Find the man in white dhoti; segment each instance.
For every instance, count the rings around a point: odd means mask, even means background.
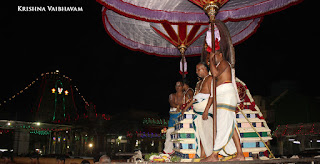
[[[194,96],[192,101],[190,102],[186,108],[189,108],[192,104],[194,111],[195,115],[193,121],[195,133],[196,141],[196,153],[198,157],[205,157],[211,155],[213,150],[213,131],[212,104],[211,106],[212,101],[208,102],[210,95],[212,76],[209,75],[209,69],[206,63],[199,63],[196,67],[196,72],[197,74],[202,80],[199,81],[196,88],[195,96]],[[208,110],[211,117],[207,118],[207,120],[203,120],[202,116],[205,110]]]
[[[217,78],[216,98],[217,100],[217,135],[215,140],[215,144],[213,148],[213,152],[210,156],[200,162],[211,162],[218,161],[218,154],[225,156],[232,155],[237,153],[236,157],[230,160],[244,160],[244,156],[241,148],[239,135],[236,129],[236,116],[235,112],[238,101],[238,97],[236,89],[232,81],[236,80],[232,78],[232,72],[230,63],[225,59],[223,53],[225,52],[226,46],[222,45],[220,50],[219,40],[217,38],[216,41],[215,46],[216,54],[211,53],[209,58],[210,62],[210,70],[213,76]],[[206,113],[210,113],[210,109],[204,112],[203,119],[206,119],[208,114]],[[217,65],[216,68],[213,64],[214,57]],[[211,131],[207,133],[212,133]]]

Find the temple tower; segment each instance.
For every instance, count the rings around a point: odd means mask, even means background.
[[[47,73],[42,76],[42,81],[40,86],[39,95],[36,104],[33,109],[34,120],[41,122],[46,122],[65,123],[73,121],[78,117],[77,112],[77,108],[75,104],[73,87],[71,83],[71,79],[65,75],[61,75],[58,70],[54,72]]]

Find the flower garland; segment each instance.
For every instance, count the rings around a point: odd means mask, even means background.
[[[153,153],[146,155],[145,158],[147,161],[152,162],[180,162],[181,158],[176,156],[171,156],[167,154],[165,154],[159,153],[161,154],[156,153]]]

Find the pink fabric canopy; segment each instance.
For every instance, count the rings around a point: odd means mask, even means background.
[[[173,25],[184,23],[191,26],[198,25],[208,25],[209,19],[202,9],[190,1],[184,0],[100,0],[96,0],[104,6],[102,16],[106,31],[114,40],[123,46],[133,50],[138,50],[150,54],[161,56],[179,57],[180,53],[176,47],[155,30],[155,27],[161,27],[164,22]],[[290,6],[301,2],[301,0],[229,0],[219,11],[216,18],[225,22],[230,32],[233,44],[238,44],[252,35],[257,29],[262,20],[262,16],[284,9]],[[204,41],[205,34],[202,34],[189,46],[186,52],[186,56],[191,56],[198,55],[201,53]]]

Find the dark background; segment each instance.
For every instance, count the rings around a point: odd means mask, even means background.
[[[77,86],[86,100],[97,105],[97,111],[103,113],[114,114],[122,110],[135,109],[156,111],[165,116],[169,110],[168,95],[174,91],[175,82],[181,78],[179,71],[179,58],[167,58],[154,56],[135,51],[131,51],[119,45],[108,36],[104,29],[101,16],[102,5],[92,0],[17,0],[6,6],[2,6],[1,23],[1,39],[2,57],[0,67],[1,75],[0,98],[1,102],[7,99],[24,88],[43,73],[57,70],[73,79],[72,83]],[[285,10],[265,16],[257,32],[244,42],[235,46],[236,54],[236,73],[238,78],[245,82],[253,95],[276,96],[283,92],[283,85],[277,86],[281,83],[285,82],[300,93],[312,97],[319,97],[318,66],[317,51],[316,18],[312,15],[317,13],[310,7],[316,5],[307,0],[297,5],[292,6]],[[36,89],[41,85],[38,81],[32,89],[28,90],[0,108],[5,111],[16,110],[22,112],[29,112],[37,93]],[[17,6],[27,6],[47,5],[60,6],[83,6],[84,12],[17,12]],[[196,82],[195,66],[199,61],[201,57],[188,57],[188,78],[191,82],[193,88]]]

